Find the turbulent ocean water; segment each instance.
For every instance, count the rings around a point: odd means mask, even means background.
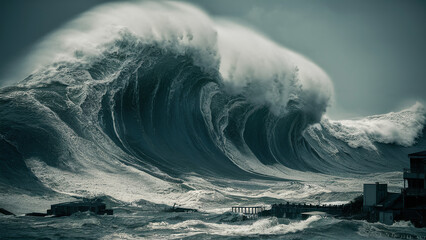
[[[0,238],[11,239],[182,239],[359,239],[426,238],[426,230],[414,228],[409,222],[399,222],[390,226],[362,221],[312,217],[306,220],[292,220],[269,217],[243,221],[240,215],[229,212],[231,206],[267,206],[273,203],[294,202],[336,204],[348,202],[361,193],[363,183],[380,182],[388,183],[390,191],[398,192],[402,185],[402,168],[409,166],[407,154],[426,149],[425,127],[426,113],[420,102],[402,111],[350,120],[332,120],[327,117],[326,109],[334,101],[332,82],[326,73],[308,59],[269,40],[260,34],[227,20],[214,18],[187,3],[125,3],[105,5],[87,12],[44,39],[22,65],[22,73],[31,68],[24,80],[9,83],[0,89],[0,206],[19,216],[0,216]],[[62,218],[24,217],[24,213],[45,211],[51,204],[83,197],[101,197],[114,211],[114,216],[100,216],[84,213]],[[174,204],[200,210],[195,213],[167,213],[162,210]]]

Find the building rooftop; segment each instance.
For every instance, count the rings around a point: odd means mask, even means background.
[[[386,208],[392,208],[398,207],[402,208],[402,203],[401,201],[401,206],[396,206],[396,205],[398,202],[399,198],[401,198],[401,194],[400,193],[396,193],[388,192],[387,197],[377,205]]]
[[[426,151],[421,151],[419,152],[408,154],[409,157],[426,157]]]
[[[97,206],[106,205],[103,202],[99,201],[76,201],[72,202],[68,202],[56,204],[51,205],[52,207],[63,206]]]

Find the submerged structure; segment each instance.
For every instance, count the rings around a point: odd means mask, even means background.
[[[112,215],[114,210],[110,209],[106,209],[106,204],[101,201],[103,200],[97,199],[92,199],[94,200],[89,200],[70,202],[63,203],[51,205],[51,209],[47,210],[47,215],[62,216],[69,216],[75,213],[80,212],[85,212],[89,211],[95,213],[99,215],[105,215],[103,214]]]
[[[7,210],[3,208],[0,208],[0,213],[2,213],[4,215],[11,215],[15,216],[15,214],[11,212],[10,212]]]
[[[184,208],[176,206],[176,203],[174,203],[174,205],[172,207],[168,208],[165,209],[166,212],[198,212],[198,210],[189,208]]]

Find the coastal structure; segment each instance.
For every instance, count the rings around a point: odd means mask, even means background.
[[[426,204],[425,198],[426,196],[426,150],[421,152],[413,153],[408,155],[410,159],[410,168],[404,170],[403,176],[404,180],[404,188],[402,192],[404,197],[404,201],[405,205],[417,205]]]
[[[364,193],[363,210],[367,215],[367,220],[372,221],[378,221],[387,224],[391,224],[395,221],[405,220],[410,221],[417,226],[422,227],[426,226],[426,180],[425,176],[426,170],[426,151],[414,153],[407,155],[410,159],[410,168],[404,170],[403,174],[404,186],[400,193],[387,192],[387,184],[364,184]]]
[[[258,211],[255,211],[256,216],[273,216],[281,218],[298,218],[303,219],[313,215],[317,215],[322,217],[331,216],[341,218],[367,220],[371,222],[380,222],[386,224],[392,224],[396,221],[410,221],[417,227],[426,227],[426,151],[414,153],[407,155],[410,159],[410,168],[404,170],[403,174],[404,186],[399,193],[388,192],[387,184],[381,184],[377,182],[373,184],[364,184],[363,189],[363,195],[359,196],[349,203],[341,205],[321,205],[286,203],[275,204],[271,205],[271,209]],[[232,207],[232,212],[250,214],[251,209],[244,207]]]
[[[11,212],[10,212],[7,210],[3,208],[0,208],[0,213],[2,213],[4,215],[11,215],[15,216],[15,214],[14,214]]]
[[[377,206],[381,202],[388,196],[387,188],[387,184],[381,184],[378,182],[374,183],[376,184],[364,184],[363,191],[363,210],[365,211],[369,211],[373,208]]]
[[[47,210],[47,215],[62,216],[69,216],[77,212],[85,212],[89,211],[95,213],[99,215],[105,215],[103,214],[112,215],[114,210],[110,209],[106,209],[106,204],[101,201],[103,200],[96,199],[92,199],[94,200],[89,200],[70,202],[63,203],[51,205],[51,209]]]
[[[176,206],[176,203],[174,203],[174,205],[172,207],[168,208],[165,209],[166,212],[198,212],[198,210],[189,208],[185,208]]]
[[[293,219],[302,218],[302,219],[306,216],[310,215],[331,216],[339,216],[343,214],[344,210],[344,205],[323,205],[301,204],[297,204],[288,202],[285,204],[272,204],[271,209],[264,212],[260,215],[264,215],[266,214],[278,217],[279,218],[289,218]]]
[[[240,206],[236,206],[231,208],[231,211],[235,213],[240,213],[248,219],[253,219],[258,217],[261,212],[265,211],[265,207],[263,206],[258,206],[246,207]]]

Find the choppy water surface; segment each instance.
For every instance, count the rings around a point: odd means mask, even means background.
[[[0,222],[3,227],[0,236],[5,239],[142,239],[269,239],[386,239],[394,238],[405,239],[424,239],[426,233],[425,229],[417,229],[407,222],[402,222],[389,226],[378,223],[370,223],[363,221],[340,220],[332,218],[322,218],[314,216],[306,220],[294,220],[271,218],[263,218],[256,220],[240,221],[240,216],[229,213],[220,214],[208,213],[166,213],[125,206],[127,207],[116,207],[114,216],[99,216],[86,213],[76,214],[70,217],[58,218],[18,217],[1,217]]]

